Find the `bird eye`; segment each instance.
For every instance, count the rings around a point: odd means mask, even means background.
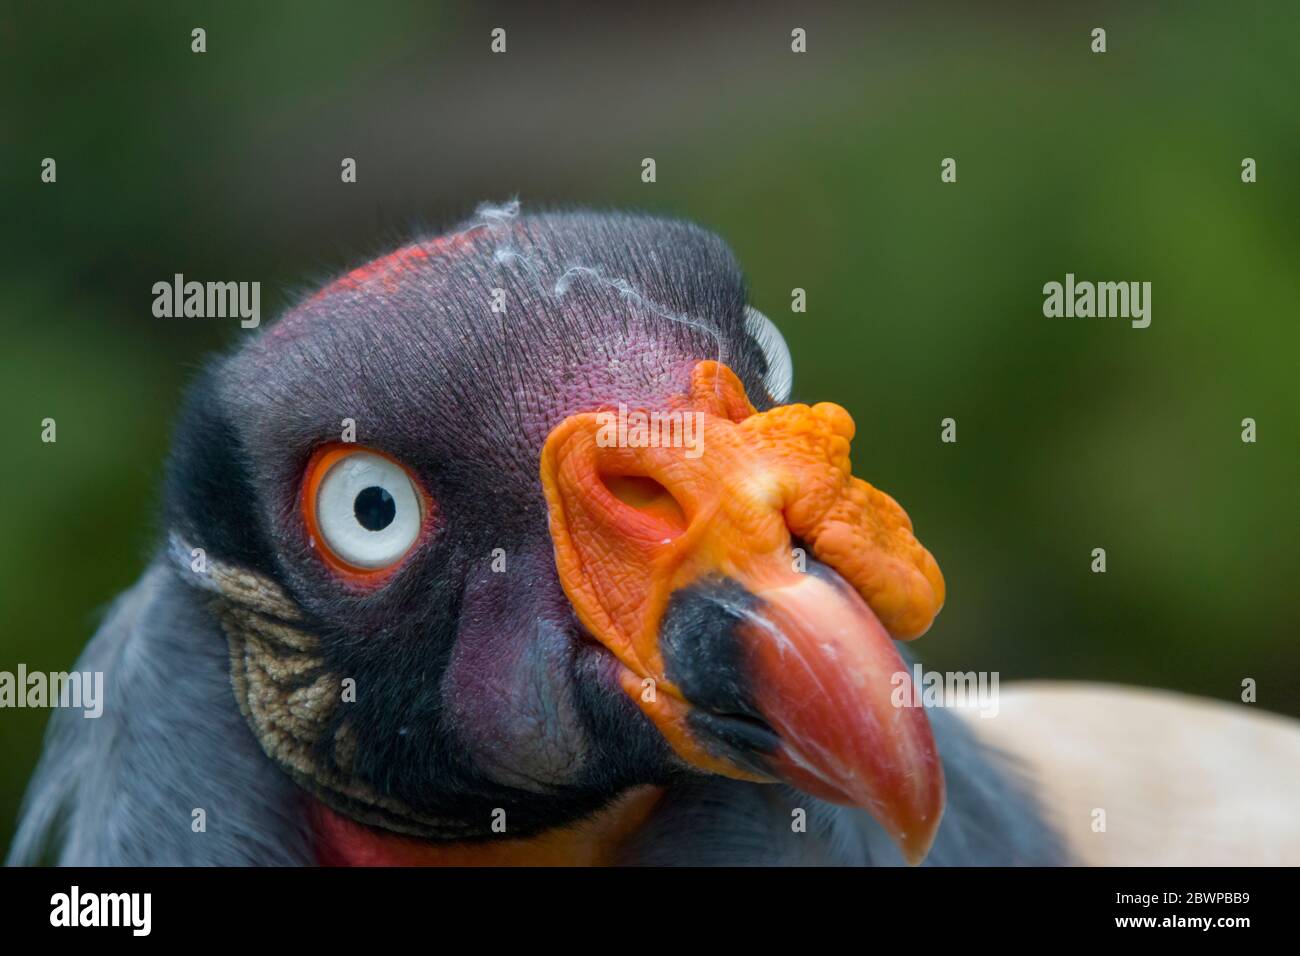
[[[393,568],[418,540],[427,508],[420,490],[404,467],[382,454],[362,449],[335,446],[320,450],[308,466],[303,505],[308,529],[314,545],[320,547],[327,562],[345,573],[369,575]]]
[[[758,344],[766,360],[767,368],[764,378],[764,384],[773,400],[779,405],[789,400],[793,383],[793,365],[790,351],[782,335],[769,318],[751,306],[745,306],[745,326],[748,333]]]

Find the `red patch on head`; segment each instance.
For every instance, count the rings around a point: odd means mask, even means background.
[[[451,234],[403,247],[388,254],[354,269],[311,296],[308,302],[314,302],[335,293],[355,290],[375,282],[382,282],[384,291],[393,292],[402,273],[425,262],[430,258],[458,250],[469,242],[473,230],[464,232]]]

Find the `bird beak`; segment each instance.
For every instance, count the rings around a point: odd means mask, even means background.
[[[542,451],[541,470],[560,581],[584,628],[622,663],[622,684],[686,763],[742,780],[782,780],[817,797],[865,808],[890,832],[911,863],[923,859],[934,839],[945,800],[943,774],[928,720],[913,702],[912,682],[892,640],[917,637],[928,628],[944,600],[944,580],[932,556],[913,536],[910,520],[893,499],[851,474],[848,453],[855,426],[845,410],[833,404],[783,406],[757,414],[734,373],[716,362],[701,362],[693,371],[691,389],[657,412],[598,411],[571,416],[553,429]]]

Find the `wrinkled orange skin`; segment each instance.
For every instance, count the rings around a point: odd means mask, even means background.
[[[659,627],[670,593],[709,574],[722,574],[753,589],[779,586],[797,576],[791,538],[797,536],[857,591],[893,637],[907,640],[925,633],[944,603],[944,579],[932,555],[914,538],[909,517],[891,497],[852,475],[848,449],[856,427],[847,411],[835,404],[786,405],[759,414],[749,402],[738,378],[725,365],[705,360],[693,369],[690,392],[671,402],[668,410],[703,413],[702,455],[691,459],[682,447],[602,447],[598,439],[605,421],[596,411],[574,415],[555,426],[543,448],[540,467],[561,583],[583,625],[625,665],[624,686],[681,753],[697,764],[732,776],[743,775],[700,752],[684,728],[686,705],[666,677],[658,645]],[[646,678],[654,681],[654,701],[643,691]],[[626,477],[641,483],[625,492]]]

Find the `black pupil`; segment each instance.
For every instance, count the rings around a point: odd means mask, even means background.
[[[392,523],[395,516],[396,506],[393,498],[384,488],[376,486],[364,488],[354,500],[354,513],[360,524],[368,530],[375,532],[382,530]]]

